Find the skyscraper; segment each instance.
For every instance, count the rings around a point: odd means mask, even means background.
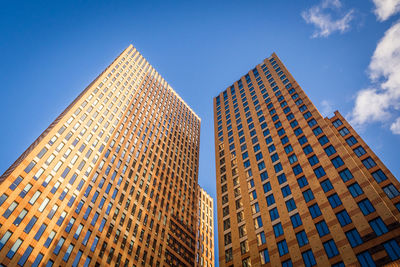
[[[214,209],[213,198],[202,188],[198,185],[198,212],[197,216],[198,222],[197,221],[196,244],[196,255],[195,266],[204,267],[215,267],[214,244]]]
[[[129,45],[104,72],[99,75],[33,143],[1,177],[0,198],[0,259],[2,266],[31,265],[58,266],[62,265],[83,266],[95,265],[138,266],[193,266],[195,257],[195,226],[197,222],[197,203],[196,192],[198,168],[200,119],[135,48]]]
[[[264,264],[275,266],[347,266],[352,265],[372,266],[385,264],[400,259],[400,213],[399,182],[338,112],[331,119],[323,118],[316,108],[276,55],[272,54],[214,99],[214,119],[218,209],[219,259],[220,266],[258,266]]]

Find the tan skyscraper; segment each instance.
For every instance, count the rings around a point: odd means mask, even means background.
[[[198,168],[200,119],[131,44],[115,60],[112,64],[89,85],[0,178],[0,262],[5,266],[27,265],[40,266],[193,266],[195,257],[195,237],[197,218],[197,203],[196,192]]]
[[[214,245],[214,211],[213,198],[202,188],[198,185],[198,208],[197,221],[196,244],[196,257],[195,266],[213,267],[215,266]]]
[[[214,99],[215,153],[216,157],[218,228],[220,266],[285,266],[377,266],[396,261],[400,258],[400,213],[400,203],[399,182],[338,112],[331,119],[323,118],[316,108],[276,55],[274,53]]]

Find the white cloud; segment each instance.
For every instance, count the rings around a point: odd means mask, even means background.
[[[324,117],[326,117],[330,115],[334,112],[334,109],[330,101],[326,100],[323,100],[321,103],[321,112]]]
[[[374,12],[377,16],[380,21],[382,21],[386,20],[391,16],[396,13],[400,11],[400,0],[373,0],[374,3],[376,8],[375,8]]]
[[[400,136],[400,117],[399,117],[395,120],[396,121],[392,123],[390,128],[391,130],[394,134],[399,134]]]
[[[335,13],[339,14],[342,6],[340,0],[324,0],[318,5],[314,6],[307,10],[302,12],[301,14],[304,20],[309,24],[312,24],[317,28],[312,36],[313,38],[320,37],[326,37],[334,32],[338,31],[341,33],[343,33],[350,28],[350,23],[353,18],[354,10],[350,10],[344,14],[342,12],[339,18],[333,19],[331,13]]]
[[[365,124],[369,122],[380,121],[386,121],[390,119],[393,112],[400,110],[400,22],[398,22],[386,31],[384,36],[379,42],[372,57],[369,67],[369,74],[372,84],[370,88],[359,91],[356,97],[355,106],[352,113],[352,122],[358,125]],[[397,121],[391,127],[392,133],[398,133]]]

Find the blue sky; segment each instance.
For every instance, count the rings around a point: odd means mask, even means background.
[[[0,153],[0,172],[5,171],[14,161],[88,84],[125,48],[132,43],[172,86],[202,119],[199,183],[215,198],[215,174],[213,128],[212,98],[227,87],[273,52],[277,53],[294,77],[323,114],[329,116],[337,109],[350,120],[365,140],[395,175],[400,178],[398,151],[400,146],[400,45],[399,0],[349,1],[342,0],[282,1],[114,1],[108,3],[99,1],[35,1],[3,3],[0,12],[0,77],[2,104],[0,108],[0,140],[2,149]]]

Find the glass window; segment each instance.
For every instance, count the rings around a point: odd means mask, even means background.
[[[389,198],[390,199],[397,197],[400,194],[396,187],[392,184],[390,184],[382,188],[383,190]]]
[[[282,256],[288,253],[289,253],[288,247],[285,239],[277,243],[278,248],[279,252],[279,255]]]
[[[341,205],[342,205],[342,203],[339,197],[335,192],[334,194],[328,197],[328,200],[330,204],[333,209]]]
[[[375,179],[377,183],[379,183],[385,180],[387,180],[387,177],[381,169],[379,169],[379,170],[372,173],[373,178]]]
[[[299,245],[299,247],[301,247],[309,243],[307,236],[304,230],[301,231],[296,234],[296,237]]]
[[[364,252],[357,254],[357,258],[361,266],[369,266],[373,267],[376,266],[375,263],[372,258],[369,252],[368,251],[364,251]]]
[[[26,262],[33,250],[33,247],[29,245],[22,256],[18,262],[18,265],[23,266],[24,266]]]
[[[364,193],[363,192],[363,191],[357,182],[349,186],[348,187],[348,188],[351,194],[354,198]]]
[[[303,176],[299,178],[298,177],[297,181],[299,185],[300,188],[302,188],[307,185],[308,185],[308,182],[305,176]]]
[[[321,186],[325,193],[326,192],[327,192],[333,189],[333,185],[331,183],[329,179],[327,179],[321,182]]]
[[[353,230],[348,231],[345,233],[347,238],[349,242],[352,247],[355,247],[363,243],[361,237],[356,229],[351,229]]]
[[[303,192],[303,196],[306,202],[308,202],[312,200],[313,198],[314,200],[314,196],[311,190],[309,189],[307,189],[307,190]]]
[[[361,200],[362,201],[358,202],[358,205],[364,215],[367,215],[375,211],[375,209],[370,201],[366,198],[367,199]]]
[[[350,171],[347,168],[345,169],[344,170],[339,172],[340,177],[342,178],[343,182],[347,182],[347,181],[352,179],[353,177],[353,176]]]
[[[378,236],[379,236],[388,232],[388,230],[385,224],[381,218],[379,217],[377,217],[377,218],[370,221],[369,222],[369,223],[371,227],[377,235]]]
[[[354,149],[353,150],[355,154],[359,157],[360,157],[365,154],[366,154],[366,152],[362,146],[360,146]]]
[[[331,145],[330,145],[324,149],[327,155],[330,156],[336,153],[336,152],[335,148]]]
[[[338,220],[342,227],[343,226],[344,226],[352,222],[352,221],[348,214],[346,210],[343,210],[343,211],[336,213],[336,215]]]
[[[316,203],[311,206],[309,208],[310,213],[313,219],[321,215],[322,215],[322,214],[319,207],[317,203]]]
[[[268,254],[268,249],[263,249],[265,250],[260,251],[261,264],[265,264],[270,262],[269,253]]]
[[[8,252],[6,256],[8,257],[6,258],[12,259],[15,254],[19,248],[23,241],[19,237],[15,242],[14,244]]]
[[[275,236],[276,237],[278,237],[284,234],[283,227],[282,229],[282,224],[280,223],[278,223],[274,225],[273,228]]]
[[[315,266],[316,264],[316,262],[313,254],[311,250],[308,250],[304,252],[303,251],[302,256],[303,260],[306,267]]]
[[[302,222],[300,217],[298,213],[295,214],[290,217],[292,224],[293,228],[297,228],[298,226],[302,225]]]
[[[324,248],[329,259],[339,254],[338,250],[336,246],[336,245],[332,239],[324,243],[323,244]]]
[[[315,224],[315,225],[320,237],[324,236],[330,233],[329,229],[325,221],[323,221],[325,220],[321,221]]]
[[[314,172],[316,176],[318,179],[324,176],[325,174],[326,176],[326,174],[323,168],[322,167],[322,166],[317,167],[319,168],[314,169]]]
[[[367,158],[363,160],[362,161],[362,162],[367,169],[371,169],[372,167],[376,166],[376,164],[374,160],[370,157]]]
[[[269,211],[271,219],[271,221],[273,221],[279,218],[279,214],[277,209],[276,207],[274,208]]]
[[[350,137],[346,139],[346,141],[349,146],[353,146],[355,144],[359,142],[355,139],[355,138],[354,136],[350,136]]]
[[[400,247],[397,242],[393,239],[383,244],[384,247],[391,260],[394,261],[398,260],[400,257]]]
[[[4,234],[0,240],[0,250],[2,249],[9,239],[11,237],[12,233],[11,231],[7,230],[5,234]]]

